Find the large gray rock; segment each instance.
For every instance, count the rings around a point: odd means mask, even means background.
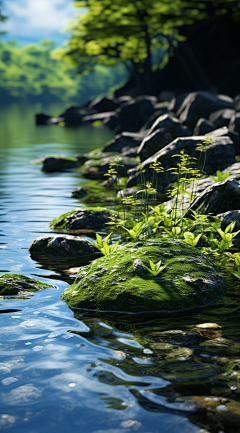
[[[126,177],[128,170],[139,165],[135,158],[125,158],[121,156],[117,162],[119,165],[117,169],[110,164],[113,162],[114,157],[110,156],[99,160],[89,160],[82,166],[80,171],[84,177],[91,179],[106,179],[105,173],[106,174],[110,168],[114,168],[117,170],[119,177]]]
[[[111,112],[101,112],[87,115],[83,117],[82,118],[82,124],[92,124],[97,121],[103,122],[104,120],[108,119],[115,118],[115,112],[113,111]]]
[[[168,106],[168,112],[172,112],[176,114],[178,111],[183,102],[187,96],[189,94],[185,93],[176,96],[172,98]]]
[[[240,112],[236,112],[232,117],[230,121],[229,126],[230,131],[234,132],[238,132],[236,133],[240,134]]]
[[[110,222],[110,218],[114,213],[104,208],[96,208],[95,210],[91,209],[78,208],[61,215],[50,222],[50,227],[55,229],[74,230],[96,230],[102,227],[106,223]]]
[[[234,99],[235,110],[238,112],[240,112],[240,95],[237,95]]]
[[[97,98],[90,102],[91,103],[87,106],[91,109],[93,109],[99,112],[109,112],[114,111],[121,105],[115,99],[108,97],[104,97],[102,98]]]
[[[179,120],[193,130],[199,118],[209,118],[210,114],[218,110],[226,108],[234,109],[234,103],[233,99],[228,96],[224,95],[218,95],[206,92],[200,91],[188,94],[182,103],[177,113]]]
[[[217,137],[230,137],[234,144],[236,155],[240,155],[240,136],[237,132],[233,131],[231,131],[228,127],[224,126],[224,127],[219,128],[212,131],[208,134],[210,138],[213,138],[214,140],[215,141]]]
[[[235,222],[234,232],[235,231],[239,231],[240,229],[240,210],[232,210],[230,211],[216,215],[221,219],[222,222],[221,225],[222,230],[225,230],[228,225],[233,222]],[[238,234],[237,236],[238,240],[240,238],[240,234]]]
[[[55,172],[78,167],[82,165],[87,159],[87,157],[83,155],[77,155],[73,157],[51,156],[49,156],[41,159],[42,164],[43,163],[42,167],[42,171],[47,172]]]
[[[122,132],[121,134],[116,135],[114,139],[113,139],[105,145],[102,151],[102,152],[106,153],[111,152],[122,152],[122,149],[126,147],[133,147],[133,148],[140,145],[145,134],[143,133],[126,132]]]
[[[119,127],[119,132],[126,131],[138,132],[140,129],[154,112],[155,111],[154,106],[157,101],[157,97],[147,96],[140,96],[134,100],[130,100],[130,101],[124,104],[118,109],[116,111],[117,119]]]
[[[215,129],[215,127],[213,123],[208,120],[204,119],[205,118],[201,118],[198,120],[193,132],[194,132],[194,135],[203,135],[207,134]]]
[[[173,157],[173,155],[179,154],[180,151],[184,149],[186,153],[192,157],[199,158],[198,144],[202,142],[206,137],[186,137],[178,138],[142,163],[142,167],[145,171],[144,175],[145,177],[145,181],[152,181],[153,175],[153,170],[149,166],[156,160],[161,163],[165,170],[164,172],[158,174],[158,183],[157,188],[158,192],[165,192],[168,185],[176,181],[177,176],[167,170],[177,165],[176,164],[180,161],[177,156]],[[232,165],[235,161],[235,149],[232,140],[228,137],[219,137],[215,139],[215,143],[207,146],[207,156],[204,171],[208,174],[215,174],[217,170],[223,171],[227,166]],[[141,183],[141,167],[137,167],[128,172],[129,176],[127,183],[127,187],[131,187]],[[202,163],[204,159],[204,154],[202,157]]]
[[[225,109],[218,110],[210,114],[209,119],[209,121],[213,123],[215,126],[215,128],[220,128],[226,126],[228,127],[231,119],[234,115],[235,114],[235,110],[233,109],[227,109],[223,108]]]
[[[139,147],[138,151],[141,161],[145,160],[163,148],[168,144],[178,137],[183,137],[190,136],[191,134],[187,127],[183,126],[178,119],[168,114],[165,114],[156,119],[156,120],[150,129],[147,135],[143,140]]]
[[[188,213],[186,216],[191,216],[191,209],[199,213],[216,215],[224,213],[233,210],[240,210],[240,185],[236,180],[232,179],[228,179],[223,182],[219,182],[207,188],[200,194],[195,198],[191,205]]]
[[[67,235],[57,235],[55,236],[48,236],[40,237],[34,240],[30,246],[29,251],[32,256],[36,256],[41,255],[49,257],[65,258],[74,257],[85,258],[89,258],[93,259],[97,257],[101,254],[98,248],[88,240],[84,238]]]

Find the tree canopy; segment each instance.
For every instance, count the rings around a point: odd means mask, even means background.
[[[85,103],[90,99],[98,96],[101,94],[109,92],[110,89],[126,79],[124,67],[120,65],[113,68],[98,65],[96,71],[88,76],[77,76],[74,69],[70,70],[67,64],[61,60],[53,58],[53,51],[54,45],[52,41],[46,40],[39,44],[31,44],[20,48],[16,42],[0,42],[0,86],[1,102],[17,99],[25,99],[29,100],[50,102],[57,101],[76,102],[80,105]]]
[[[66,49],[58,49],[58,55],[67,59],[73,65],[77,66],[80,73],[90,72],[96,65],[100,64],[110,66],[122,61],[131,73],[137,76],[144,91],[150,91],[151,73],[157,68],[161,68],[167,60],[163,58],[164,51],[168,56],[172,54],[179,41],[183,40],[185,33],[184,29],[201,20],[207,20],[213,15],[221,15],[230,14],[236,19],[240,19],[240,5],[238,0],[203,0],[199,2],[187,0],[90,0],[74,2],[77,8],[87,7],[87,13],[80,16],[71,26],[72,34]]]

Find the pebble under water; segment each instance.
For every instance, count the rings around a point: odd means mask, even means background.
[[[240,285],[231,287],[224,298],[214,305],[191,313],[179,315],[133,315],[72,311],[59,297],[71,281],[71,277],[48,266],[44,267],[30,258],[28,248],[34,239],[53,232],[48,225],[52,219],[81,205],[80,201],[70,198],[72,191],[86,182],[79,173],[72,171],[48,174],[42,172],[38,165],[31,165],[30,161],[50,154],[69,155],[81,152],[87,152],[100,147],[112,138],[112,133],[103,128],[88,128],[69,129],[58,126],[34,127],[34,110],[40,111],[40,107],[21,107],[15,105],[2,110],[0,118],[1,137],[0,150],[0,273],[19,273],[56,286],[27,296],[4,297],[0,299],[1,336],[0,341],[0,430],[7,430],[19,433],[46,433],[54,431],[61,433],[76,431],[84,433],[126,433],[130,432],[147,433],[234,433],[240,430]],[[220,326],[198,329],[197,325],[210,322]]]

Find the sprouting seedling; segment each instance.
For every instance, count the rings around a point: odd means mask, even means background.
[[[217,230],[218,233],[221,237],[221,241],[217,244],[218,249],[222,251],[231,247],[232,247],[233,243],[232,242],[234,237],[239,234],[240,231],[234,232],[232,232],[235,226],[235,222],[233,222],[229,224],[224,231],[219,228]]]
[[[134,223],[133,227],[130,229],[127,228],[122,225],[122,228],[127,231],[130,236],[131,236],[133,240],[137,240],[140,236],[144,232],[148,229],[148,223],[147,223],[143,221],[139,221],[139,222]]]
[[[149,268],[146,266],[143,267],[150,272],[153,276],[157,276],[166,266],[167,265],[161,266],[162,261],[161,260],[155,264],[154,263],[152,260],[149,260],[150,268]]]
[[[216,173],[217,177],[211,176],[209,177],[216,182],[222,182],[229,178],[230,172],[228,172],[224,173],[218,170],[217,171]]]
[[[105,255],[115,252],[117,250],[120,240],[118,241],[114,244],[110,246],[108,243],[110,241],[112,234],[111,232],[104,240],[103,240],[100,235],[96,233],[96,236],[97,246],[101,252]]]

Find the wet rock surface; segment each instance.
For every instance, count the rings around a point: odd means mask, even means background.
[[[182,150],[184,149],[186,153],[195,158],[199,157],[198,145],[206,137],[197,137],[184,137],[176,139],[142,163],[142,166],[146,173],[144,173],[146,181],[152,181],[153,175],[153,171],[149,166],[155,161],[161,162],[165,172],[158,174],[158,183],[157,188],[159,192],[164,192],[168,185],[176,181],[177,176],[168,170],[177,164],[178,160],[176,155]],[[232,140],[228,137],[218,137],[213,144],[207,145],[207,160],[204,169],[207,174],[215,174],[217,170],[221,171],[235,162],[235,149]],[[129,176],[127,183],[127,187],[131,187],[141,183],[141,177],[140,173],[142,169],[137,167],[128,172]]]
[[[118,247],[117,251],[95,261],[88,267],[81,268],[74,284],[63,292],[62,298],[71,307],[103,310],[135,312],[160,311],[174,311],[191,309],[212,303],[222,296],[226,289],[226,283],[223,277],[217,273],[208,260],[194,248],[187,246],[180,242],[174,241],[164,241],[156,239]],[[147,269],[150,259],[155,263],[161,260],[166,267],[157,276],[153,276]],[[134,263],[139,259],[142,263],[142,270],[136,273]],[[166,259],[163,254],[166,250],[173,253],[174,258]],[[124,283],[121,282],[124,276]]]
[[[49,288],[53,288],[54,286],[49,285],[32,278],[24,276],[25,275],[7,273],[0,275],[0,295],[3,296],[15,295],[24,294],[29,292],[33,292],[44,289]]]
[[[61,228],[68,230],[81,230],[79,229],[95,230],[101,227],[108,222],[110,222],[110,218],[113,213],[108,210],[104,208],[96,208],[96,210],[78,208],[71,211],[56,218],[50,223],[50,227],[57,229]]]
[[[29,248],[29,251],[32,256],[36,256],[41,255],[49,257],[72,257],[89,258],[93,259],[97,257],[101,254],[98,248],[88,240],[84,238],[67,235],[57,235],[55,236],[48,236],[40,237],[34,240]]]
[[[191,205],[187,216],[191,216],[191,210],[204,214],[208,214],[217,215],[228,211],[235,210],[240,210],[240,188],[239,184],[236,180],[232,179],[228,179],[223,182],[219,182],[207,188],[195,198]]]

